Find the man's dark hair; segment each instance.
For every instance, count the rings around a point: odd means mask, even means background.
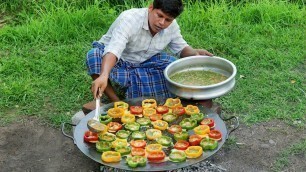
[[[154,0],[153,5],[153,9],[159,9],[163,12],[170,16],[175,18],[180,15],[183,11],[184,7],[183,6],[182,0]]]

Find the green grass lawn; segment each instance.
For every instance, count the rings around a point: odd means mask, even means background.
[[[302,0],[291,2],[262,0],[257,2],[249,1],[243,1],[232,3],[228,1],[212,1],[205,3],[198,1],[188,1],[184,12],[178,19],[184,37],[194,48],[206,48],[217,56],[223,57],[233,62],[237,67],[236,87],[231,93],[216,99],[217,102],[221,103],[225,114],[239,116],[244,122],[249,123],[274,119],[283,119],[287,121],[300,120],[305,124],[306,99],[306,10]],[[2,125],[23,115],[39,116],[53,125],[57,126],[64,121],[69,121],[72,115],[81,109],[81,105],[93,99],[89,89],[91,81],[90,77],[86,75],[85,58],[86,54],[94,40],[98,40],[105,33],[112,22],[121,11],[136,5],[128,3],[117,6],[104,1],[93,3],[79,0],[75,1],[63,0],[53,3],[48,1],[40,2],[11,0],[2,2],[0,6],[1,20],[6,20],[6,25],[0,29],[0,121]],[[149,4],[145,0],[140,3]]]

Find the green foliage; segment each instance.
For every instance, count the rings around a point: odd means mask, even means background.
[[[6,25],[0,29],[0,123],[8,122],[18,115],[32,115],[41,116],[56,125],[63,121],[67,121],[84,103],[91,100],[92,96],[89,89],[91,80],[86,74],[85,59],[86,53],[91,47],[91,42],[99,39],[105,32],[121,11],[134,7],[147,6],[152,1],[71,0],[44,1],[38,0],[19,1],[15,0],[4,0],[0,5],[1,9],[7,20]],[[238,70],[235,89],[227,95],[216,99],[222,106],[225,114],[235,114],[248,123],[277,118],[292,120],[299,119],[305,122],[305,84],[305,63],[306,51],[305,47],[306,11],[302,1],[289,2],[285,1],[224,1],[196,1],[185,1],[185,11],[178,19],[182,34],[189,44],[196,48],[206,48],[217,56],[225,57],[235,64]]]

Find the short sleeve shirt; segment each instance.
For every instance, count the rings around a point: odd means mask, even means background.
[[[148,59],[156,54],[162,52],[167,46],[172,53],[179,55],[182,50],[188,45],[181,35],[179,26],[175,20],[166,28],[162,30],[153,36],[152,35],[149,29],[148,18],[148,8],[141,8],[139,9],[132,9],[122,12],[119,16],[113,23],[106,34],[102,36],[99,42],[105,45],[103,56],[109,52],[113,53],[119,59],[133,63],[140,63]]]

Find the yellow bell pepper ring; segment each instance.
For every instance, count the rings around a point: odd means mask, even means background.
[[[114,108],[124,108],[122,109],[127,110],[129,106],[128,104],[122,101],[119,101],[114,103]]]
[[[130,114],[126,113],[128,114],[124,114],[121,118],[121,122],[126,124],[127,123],[135,122],[136,118],[135,119],[135,115]]]
[[[105,153],[104,151],[101,157],[102,161],[109,163],[115,162],[119,162],[121,159],[121,154],[119,152],[111,151],[106,151]]]
[[[165,103],[164,106],[166,106],[170,108],[181,107],[182,106],[181,101],[179,98],[174,98],[176,99],[170,98],[168,98]]]
[[[150,153],[154,152],[158,152],[162,151],[162,145],[160,144],[150,144],[148,145],[147,145],[145,149],[146,151],[146,152]]]
[[[146,117],[150,117],[148,116],[154,115],[158,112],[155,111],[157,110],[153,108],[144,108],[143,111],[143,115]]]
[[[195,133],[196,134],[202,136],[207,135],[210,131],[210,127],[207,125],[200,125],[198,126],[193,129]]]
[[[148,140],[154,140],[162,136],[161,130],[155,129],[148,129],[146,132],[146,136]]]
[[[152,124],[155,129],[162,130],[166,130],[168,127],[168,123],[165,121],[161,120],[157,120],[153,122],[152,123]]]
[[[128,143],[126,139],[122,139],[116,138],[116,140],[112,142],[112,148],[115,148],[121,146],[125,147],[128,146]]]
[[[122,108],[117,108],[119,107],[115,108],[111,108],[107,111],[107,115],[108,115],[113,118],[121,118],[122,117],[124,113],[124,109]]]
[[[198,107],[193,105],[187,105],[185,108],[186,114],[189,115],[200,113],[200,111]]]
[[[142,107],[145,108],[156,108],[157,104],[156,100],[154,99],[146,99],[142,101]]]
[[[203,148],[200,146],[189,146],[185,151],[185,153],[188,159],[189,158],[197,158],[201,156],[203,152]]]

